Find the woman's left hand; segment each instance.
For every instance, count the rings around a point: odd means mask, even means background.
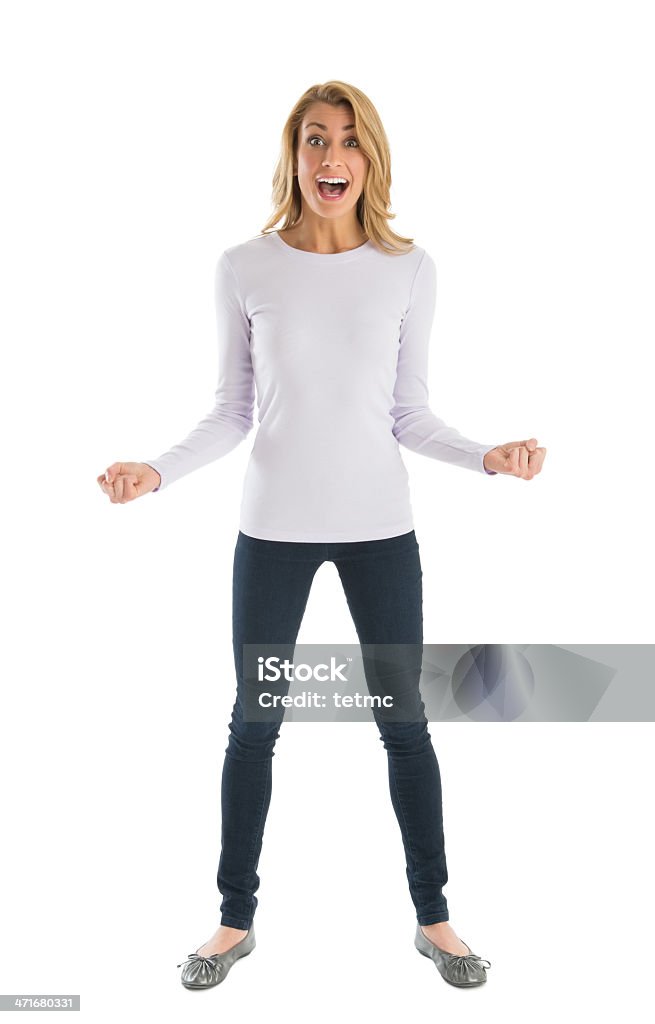
[[[500,445],[486,453],[483,462],[485,469],[493,472],[517,476],[523,479],[530,480],[540,472],[545,458],[547,449],[543,447],[537,447],[537,438],[532,438],[528,440],[510,442],[504,445]]]

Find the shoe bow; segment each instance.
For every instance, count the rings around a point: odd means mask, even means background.
[[[220,954],[215,954],[209,957],[206,957],[196,953],[193,953],[184,961],[176,967],[181,967],[187,964],[196,963],[200,965],[204,965],[218,970],[222,969],[223,963],[214,959]]]
[[[449,958],[449,966],[452,967],[455,973],[465,974],[469,966],[477,967],[485,963],[491,968],[491,962],[475,954],[470,953],[465,955],[447,954]],[[482,967],[483,970],[487,969]]]

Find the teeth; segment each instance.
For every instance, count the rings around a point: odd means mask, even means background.
[[[332,184],[342,183],[347,184],[346,178],[337,177],[331,178],[325,177],[321,177],[316,180],[319,182],[324,182]]]

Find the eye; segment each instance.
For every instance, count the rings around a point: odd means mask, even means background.
[[[322,143],[322,137],[318,136],[312,136],[307,140],[309,145],[311,146],[314,140],[318,140]],[[357,140],[353,137],[352,137],[345,142],[354,142],[356,146],[350,146],[347,148],[359,148],[359,144]]]

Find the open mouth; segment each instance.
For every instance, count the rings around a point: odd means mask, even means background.
[[[346,192],[349,186],[349,182],[342,184],[330,184],[323,182],[317,182],[317,188],[320,198],[329,201],[339,201]]]

